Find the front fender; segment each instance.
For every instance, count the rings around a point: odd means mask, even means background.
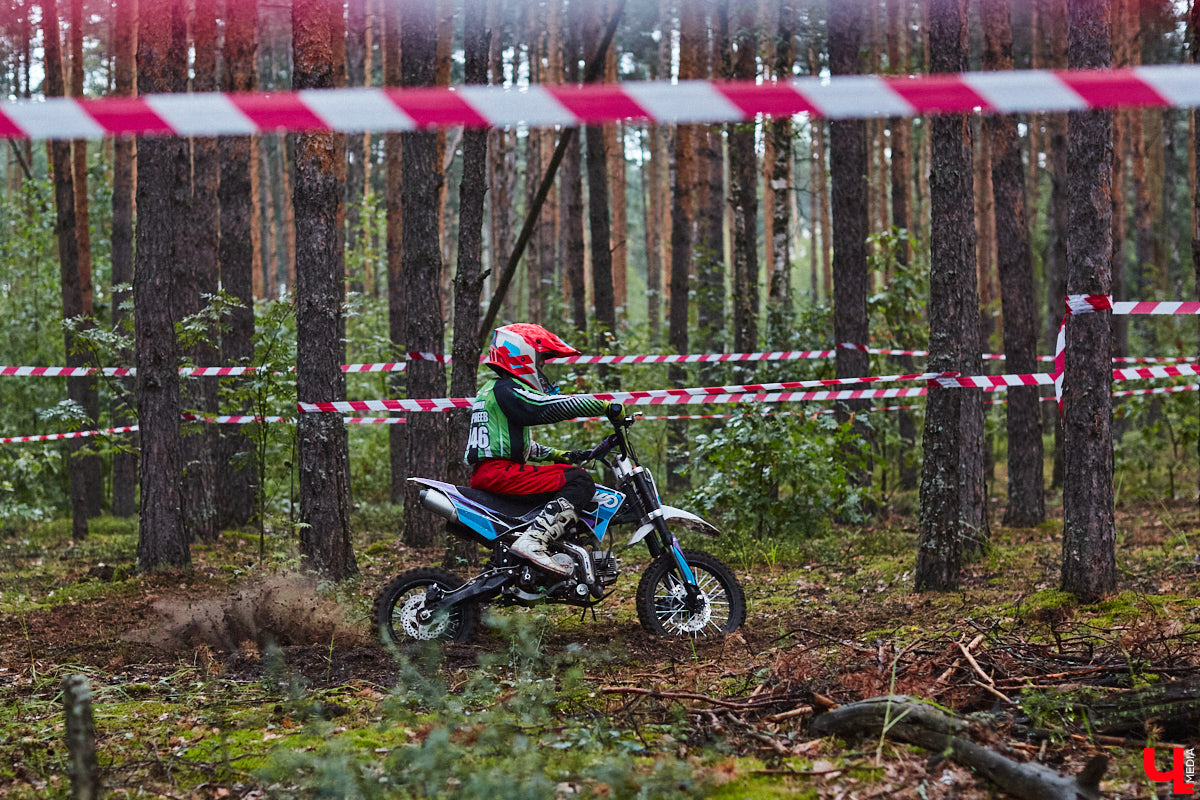
[[[720,531],[714,526],[693,513],[667,505],[661,505],[660,509],[663,519],[669,523],[674,522],[693,531],[712,537],[720,536]],[[653,521],[642,524],[633,534],[628,545],[635,544],[643,540],[654,528]]]

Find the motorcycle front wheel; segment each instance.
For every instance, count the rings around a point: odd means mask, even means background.
[[[679,574],[673,555],[668,551],[656,558],[642,576],[635,596],[640,624],[649,632],[660,635],[702,637],[731,633],[744,622],[746,613],[744,592],[730,568],[709,553],[697,550],[683,550],[684,557],[696,580],[699,593],[698,603],[689,608],[686,587]]]
[[[451,572],[438,568],[417,568],[401,574],[386,585],[376,596],[371,616],[377,633],[385,643],[397,643],[408,641],[440,640],[462,642],[471,638],[478,626],[480,615],[478,604],[470,602],[460,604],[439,612],[426,621],[419,617],[425,606],[425,597],[428,589],[435,586],[447,592],[462,586],[463,581]]]

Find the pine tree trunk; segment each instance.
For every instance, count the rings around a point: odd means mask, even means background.
[[[699,162],[697,180],[707,185],[702,193],[705,201],[697,210],[696,248],[699,260],[697,266],[697,335],[710,352],[724,352],[726,344],[725,321],[726,274],[724,217],[726,205],[724,163],[723,130],[718,126],[713,125],[701,128],[698,145]],[[728,21],[719,11],[711,13],[704,76],[711,80],[722,77],[720,69]],[[705,363],[699,370],[700,381],[706,385],[717,385],[722,371],[717,364]],[[660,51],[660,60],[666,55]]]
[[[663,265],[661,261],[660,230],[654,222],[659,217],[659,206],[662,199],[656,188],[660,185],[662,165],[657,157],[660,125],[647,125],[648,153],[644,156],[642,178],[645,213],[646,262],[647,278],[647,311],[649,335],[652,348],[661,341],[663,284]],[[708,133],[701,128],[700,137],[706,137]]]
[[[221,340],[221,363],[230,365],[249,364],[253,359],[254,313],[254,287],[256,275],[261,283],[257,252],[261,246],[255,186],[260,148],[255,137],[226,137],[219,139],[221,167],[218,195],[220,233],[218,259],[222,288],[241,303],[233,312]],[[258,472],[242,454],[254,453],[252,442],[240,427],[224,427],[219,445],[216,495],[217,523],[220,528],[243,526],[249,523],[256,511],[256,484]],[[252,91],[256,86],[257,0],[244,0],[227,7],[223,51],[222,90],[228,92]],[[249,407],[242,407],[239,413],[250,413]]]
[[[55,191],[56,227],[59,256],[63,319],[69,319],[83,315],[83,302],[80,281],[75,198],[70,143],[55,139],[48,146]],[[47,0],[43,5],[43,35],[45,59],[45,93],[47,97],[64,97],[65,93],[57,0]],[[72,533],[74,541],[81,541],[88,536],[88,475],[83,461],[77,454],[83,447],[82,440],[69,440],[67,447],[69,480],[72,516]],[[71,378],[67,380],[69,398],[84,407],[87,399],[87,379]],[[67,366],[82,366],[83,359],[74,350],[70,330],[65,332],[64,341]]]
[[[1030,300],[1035,294],[1029,231],[1025,208],[1025,176],[1015,115],[985,117],[986,135],[990,137],[992,156],[992,184],[996,224],[996,240],[1005,244],[997,250],[1002,310],[1005,371],[1011,373],[1037,372],[1037,321]],[[1008,392],[1006,415],[1008,446],[1008,502],[1003,521],[1006,526],[1025,527],[1037,525],[1045,519],[1043,480],[1043,454],[1039,395],[1037,387],[1012,387]],[[982,0],[980,5],[985,38],[984,67],[989,70],[1013,70],[1011,14],[1011,0]]]
[[[265,135],[252,140],[252,158],[259,163],[257,193],[259,202],[261,226],[259,268],[254,271],[252,289],[254,298],[266,298],[269,281],[268,275],[277,269],[279,249],[278,244],[277,217],[275,206],[275,183],[272,179],[273,173],[270,151],[271,140],[278,140],[278,135]]]
[[[137,560],[140,570],[190,567],[190,553],[182,516],[180,482],[182,478],[180,421],[179,350],[174,324],[178,317],[177,299],[185,280],[184,266],[187,262],[186,222],[190,201],[190,165],[187,140],[176,138],[148,137],[137,140],[137,215],[135,269],[133,284],[140,454],[140,510]],[[168,4],[143,2],[139,7],[137,86],[140,94],[185,92],[187,85],[187,1],[173,0]]]
[[[477,177],[486,173],[487,133],[486,129],[472,128],[463,133],[463,168],[459,191],[459,243],[457,251],[458,260],[454,288],[454,320],[453,363],[450,393],[456,397],[472,397],[476,393],[480,331],[480,303],[483,284],[482,261],[482,242],[485,184]],[[467,85],[487,84],[490,31],[486,29],[486,0],[466,0],[464,11],[464,75]],[[469,474],[463,459],[457,455],[466,451],[471,410],[464,409],[449,416],[450,479],[459,484],[468,483]],[[478,550],[474,544],[456,541],[452,559],[474,565],[478,560]],[[453,568],[457,563],[446,565]]]
[[[218,194],[220,175],[218,143],[213,137],[192,139],[191,166],[192,186],[191,211],[187,221],[189,244],[188,280],[180,295],[181,313],[186,316],[198,313],[206,303],[202,296],[216,294],[219,284],[218,246],[220,237]],[[213,541],[218,532],[215,498],[216,477],[213,456],[220,439],[217,425],[199,423],[183,437],[184,478],[181,488],[184,523],[190,537]],[[192,87],[197,92],[217,91],[217,8],[215,0],[195,0],[193,28],[194,65]],[[218,378],[185,378],[181,384],[182,402],[185,408],[207,414],[218,413]],[[199,366],[213,366],[218,362],[217,330],[211,330],[208,340],[191,347],[187,354]]]
[[[428,202],[438,194],[440,177],[436,133],[402,133],[403,159],[401,199],[404,209],[402,270],[406,286],[405,341],[408,352],[444,352],[440,279],[442,268],[437,204]],[[404,86],[433,86],[437,20],[431,3],[406,5],[402,27],[401,78]],[[446,431],[444,417],[438,413],[408,414],[408,455],[405,474],[415,476],[442,476],[446,469]],[[415,485],[410,484],[405,494],[404,541],[411,546],[430,547],[441,540],[441,519],[420,506]],[[423,360],[409,362],[408,389],[414,397],[441,397],[447,391],[443,364]]]
[[[928,370],[967,372],[978,360],[978,306],[975,287],[976,279],[971,127],[967,115],[941,115],[932,119],[932,159],[930,173],[931,226],[930,327]],[[971,458],[970,449],[982,456],[982,403],[973,409],[967,394],[976,390],[930,387],[927,395],[919,534],[915,581],[917,590],[948,590],[958,587],[965,539],[979,532],[973,515],[975,470],[982,472],[981,457]],[[966,0],[931,0],[929,38],[933,72],[965,71],[968,63],[965,45]],[[979,411],[978,441],[967,417]]]
[[[72,164],[77,246],[79,250],[78,263],[80,289],[82,301],[83,329],[93,327],[93,288],[90,239],[87,152],[87,140],[75,140],[72,144]],[[83,98],[84,65],[83,60],[83,15],[82,0],[70,0],[70,34],[71,96]],[[102,459],[95,455],[77,456],[84,477],[86,506],[88,518],[100,516],[103,497]],[[86,427],[95,429],[99,414],[99,399],[97,381],[93,378],[75,379],[81,382],[82,404],[87,417]]]
[[[730,153],[730,195],[733,212],[733,306],[734,319],[733,347],[736,352],[750,352],[757,349],[758,339],[757,321],[759,300],[759,269],[757,245],[758,202],[757,197],[757,169],[754,124],[749,123],[730,126],[728,134]],[[752,6],[746,5],[739,8],[735,31],[730,33],[737,39],[737,53],[733,65],[733,79],[753,81],[756,75],[757,30]],[[753,368],[739,365],[735,372],[748,382]]]
[[[609,203],[611,214],[610,237],[614,300],[616,307],[620,310],[623,328],[628,315],[627,264],[627,216],[625,192],[626,181],[625,172],[624,138],[621,123],[611,123],[603,126],[607,166]],[[610,45],[605,54],[604,81],[614,85],[617,81],[617,48]],[[609,0],[603,4],[603,18],[607,19],[613,12],[615,4]]]
[[[367,162],[370,150],[370,133],[350,134],[347,145],[346,190],[345,200],[346,216],[346,241],[349,252],[356,252],[362,232],[361,214],[367,183]],[[370,44],[367,23],[367,0],[347,0],[346,37],[345,41],[347,85],[353,87],[370,85],[370,77],[366,71]],[[350,291],[362,292],[366,289],[365,273],[351,276]]]
[[[1200,302],[1200,110],[1194,110],[1191,115],[1189,156],[1190,164],[1189,174],[1193,182],[1192,187],[1193,199],[1191,235],[1191,250],[1194,280],[1194,296]],[[1189,11],[1189,43],[1193,64],[1200,64],[1200,2],[1192,1]],[[1200,338],[1198,338],[1197,355],[1200,359]],[[1200,335],[1200,318],[1197,322],[1198,335]],[[1198,456],[1200,456],[1200,439],[1197,443]]]
[[[331,133],[296,134],[294,147],[295,169],[294,206],[296,254],[297,393],[300,402],[325,402],[345,399],[345,379],[340,367],[345,358],[342,306],[345,292],[340,211],[344,193],[338,177],[346,154]],[[338,414],[310,413],[301,415],[298,434],[300,513],[300,548],[305,567],[336,581],[357,572],[349,521],[349,477],[347,432]],[[298,90],[336,87],[335,38],[344,37],[344,28],[329,14],[329,4],[319,0],[294,0],[292,7],[293,49],[293,87]]]
[[[564,277],[567,289],[568,306],[575,329],[581,333],[587,332],[586,282],[585,271],[586,255],[584,228],[581,137],[576,133],[569,143],[562,162],[561,188],[565,198],[564,209],[565,264]],[[582,26],[584,22],[582,10],[577,2],[568,6],[566,32],[564,39],[564,74],[566,83],[574,85],[581,81],[580,60],[582,56]],[[655,334],[656,317],[651,316],[652,338]],[[651,297],[651,313],[656,314],[657,306]]]
[[[868,154],[865,123],[859,119],[830,121],[830,164],[832,188],[833,281],[834,327],[835,343],[839,346],[836,355],[836,374],[838,378],[868,375],[868,355],[864,351],[839,347],[843,344],[867,345],[869,341],[867,308],[868,266],[867,260],[868,210]],[[829,24],[830,68],[834,75],[858,74],[864,8],[857,4],[836,4],[831,9]],[[870,471],[862,471],[853,478],[859,485],[870,485]],[[851,401],[845,405],[852,411],[868,408],[869,401]],[[862,437],[868,435],[865,426],[858,424],[855,431]],[[845,408],[839,411],[839,420],[846,420]]]
[[[1066,359],[1063,392],[1064,468],[1064,518],[1062,588],[1091,603],[1116,589],[1111,420],[1111,312],[1103,311],[1069,316],[1066,323]],[[1070,164],[1067,293],[1108,295],[1111,288],[1111,179],[1112,111],[1070,112],[1068,144]],[[1069,68],[1074,69],[1103,69],[1111,64],[1109,5],[1101,0],[1069,0]]]
[[[406,336],[406,284],[403,268],[403,234],[404,228],[402,194],[403,150],[402,135],[390,132],[385,138],[386,160],[386,244],[389,339],[395,359],[404,359]],[[384,82],[386,86],[401,86],[401,15],[399,3],[384,2]],[[389,457],[391,500],[395,505],[404,502],[406,490],[408,438],[409,425],[389,425]],[[406,379],[404,373],[393,373],[389,378],[389,395],[403,396]]]
[[[611,237],[608,168],[603,125],[587,125],[585,130],[588,213],[593,295],[593,309],[597,325],[595,340],[598,351],[603,352],[609,348],[609,340],[616,332],[615,302]],[[588,64],[594,58],[602,39],[601,25],[596,16],[596,10],[592,8],[584,27],[585,50]],[[599,370],[606,388],[612,379],[604,370]]]
[[[790,287],[791,253],[790,246],[790,206],[792,179],[792,124],[788,117],[771,120],[768,126],[769,137],[773,144],[773,159],[770,165],[770,186],[772,190],[771,215],[771,272],[768,295],[768,325],[767,346],[785,350],[793,325],[792,302]],[[775,75],[777,80],[785,81],[791,78],[795,58],[793,44],[795,13],[791,0],[779,0],[778,27],[775,42]]]
[[[112,286],[131,285],[134,277],[133,262],[133,139],[119,136],[114,142],[113,162],[112,235]],[[136,0],[116,0],[114,11],[114,34],[115,94],[126,97],[134,95],[135,62],[134,27],[137,13]],[[112,514],[117,517],[129,517],[136,513],[137,454],[133,449],[134,436],[125,435],[121,440],[126,447],[114,452],[112,471]],[[133,381],[121,381],[122,395],[113,401],[113,418],[115,427],[130,425],[136,413],[132,406]],[[130,316],[123,306],[130,298],[130,289],[112,292],[112,321],[115,329],[121,330]],[[129,365],[133,358],[133,352],[128,350],[121,353],[121,366]]]

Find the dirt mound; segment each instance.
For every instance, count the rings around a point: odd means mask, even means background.
[[[340,605],[318,594],[316,580],[310,576],[290,574],[274,576],[246,585],[234,586],[223,596],[192,599],[176,597],[158,600],[152,606],[158,618],[149,625],[129,632],[122,637],[126,641],[150,645],[165,650],[183,650],[204,644],[216,650],[230,652],[240,649],[248,642],[259,648],[270,642],[282,645],[323,644],[357,645],[366,638]]]

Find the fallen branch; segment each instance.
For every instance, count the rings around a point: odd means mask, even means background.
[[[828,712],[815,720],[811,729],[815,735],[861,735],[878,736],[886,728],[889,737],[921,746],[935,753],[943,752],[952,759],[979,772],[1005,791],[1017,797],[1035,800],[1099,800],[1099,782],[1107,765],[1107,759],[1101,755],[1092,759],[1079,776],[1068,777],[1040,764],[1019,762],[969,739],[969,727],[967,723],[932,706],[905,696],[886,696],[853,703]]]
[[[663,699],[692,700],[738,710],[745,710],[774,705],[795,700],[790,696],[769,697],[757,700],[753,702],[737,701],[732,701],[689,692],[675,692],[651,690],[639,687],[624,687],[608,686],[599,688],[600,693],[613,694],[628,694],[641,695]]]

